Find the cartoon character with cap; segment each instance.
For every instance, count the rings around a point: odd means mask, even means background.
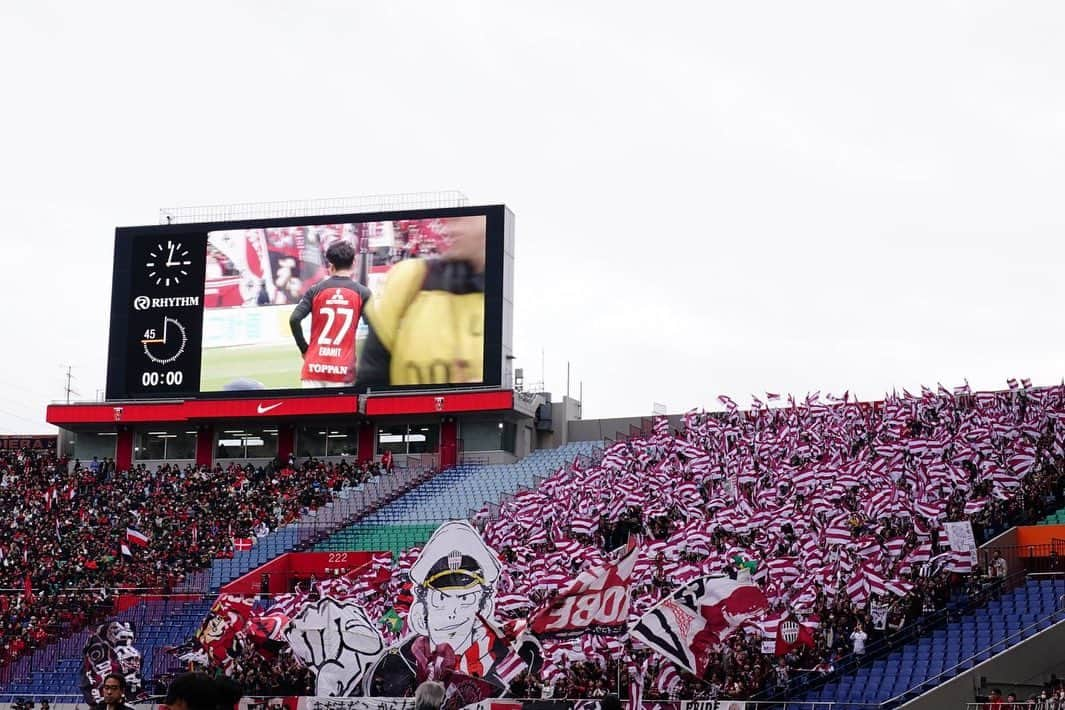
[[[427,679],[445,681],[453,673],[482,679],[498,685],[501,693],[507,685],[495,672],[496,665],[511,652],[508,643],[493,631],[494,591],[501,569],[498,557],[484,542],[474,528],[466,521],[449,521],[434,532],[409,572],[415,598],[407,618],[407,626],[413,633],[389,649],[366,676],[364,695],[380,697],[400,697],[412,695],[418,684]]]

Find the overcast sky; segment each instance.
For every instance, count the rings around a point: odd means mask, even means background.
[[[586,418],[647,414],[658,401],[672,412],[716,404],[718,392],[748,402],[750,393],[851,390],[866,398],[922,383],[1001,388],[1008,375],[1055,383],[1063,376],[1062,276],[1065,164],[1065,6],[1058,2],[529,2],[46,2],[35,0],[1,5],[0,202],[8,324],[0,378],[0,432],[45,432],[44,404],[63,397],[65,367],[71,363],[81,400],[104,388],[114,226],[157,223],[159,207],[458,189],[477,203],[505,203],[517,214],[516,353],[529,381],[540,379],[542,350],[547,387],[559,394],[570,360],[574,394],[583,380]]]

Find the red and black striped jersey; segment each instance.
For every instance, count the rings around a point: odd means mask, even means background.
[[[333,276],[312,286],[297,304],[290,317],[290,326],[297,345],[305,357],[300,379],[350,384],[354,383],[356,370],[356,332],[363,309],[371,294],[367,287],[346,276]],[[311,315],[310,343],[304,337],[301,323],[307,315]]]

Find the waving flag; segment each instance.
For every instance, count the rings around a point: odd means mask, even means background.
[[[725,395],[719,395],[718,399],[730,412],[738,409],[738,405],[729,397]]]
[[[126,541],[130,544],[141,547],[147,547],[150,541],[148,537],[134,528],[126,528]]]
[[[622,632],[629,615],[630,596],[629,589],[638,555],[638,547],[631,541],[620,559],[602,566],[587,569],[547,604],[533,611],[529,618],[529,629],[535,636],[572,636],[587,633],[609,634]]]
[[[791,612],[780,615],[775,615],[765,620],[762,625],[765,640],[774,642],[774,655],[783,656],[799,646],[807,646],[811,648],[815,646],[813,631],[819,624],[815,622],[809,625],[800,620]]]
[[[701,578],[685,586],[649,611],[629,628],[631,636],[693,674],[702,676],[712,651],[746,621],[767,608],[769,603],[764,594],[757,586],[722,577]]]

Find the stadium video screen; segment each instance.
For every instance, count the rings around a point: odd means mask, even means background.
[[[266,391],[304,394],[499,385],[501,377],[501,342],[504,208],[500,206],[230,223],[124,228],[117,230],[107,398],[255,395]]]

